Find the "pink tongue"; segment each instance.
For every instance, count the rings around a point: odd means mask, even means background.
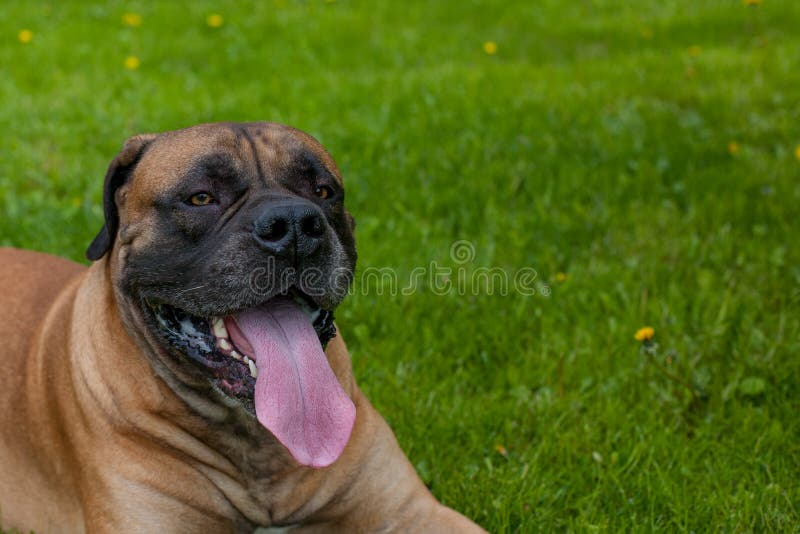
[[[330,367],[310,320],[298,305],[289,298],[277,297],[262,306],[239,313],[234,318],[241,332],[236,327],[228,329],[233,341],[240,349],[247,351],[252,348],[258,372],[255,388],[255,408],[258,421],[274,434],[300,464],[316,467],[327,467],[340,456],[349,438],[355,419],[355,405],[342,388]],[[237,339],[241,334],[247,339]]]

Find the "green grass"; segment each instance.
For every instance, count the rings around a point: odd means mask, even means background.
[[[749,8],[739,0],[665,1],[418,2],[270,1],[234,5],[221,2],[36,3],[29,0],[3,3],[0,36],[0,243],[80,258],[101,223],[100,192],[104,168],[128,135],[217,120],[273,120],[294,125],[320,138],[341,165],[357,227],[361,267],[391,267],[404,275],[434,260],[452,268],[450,244],[462,238],[474,242],[476,257],[465,267],[535,268],[551,295],[438,296],[427,286],[409,296],[355,293],[337,312],[361,386],[394,428],[405,451],[438,498],[495,532],[592,531],[797,532],[800,524],[800,220],[800,32],[800,2],[768,0]],[[657,356],[644,355],[632,334],[644,324],[656,328]],[[123,27],[120,16],[128,10],[143,16],[140,28]],[[661,371],[650,358],[696,390],[698,401]],[[24,27],[34,32],[31,43],[19,44],[16,33]],[[216,11],[226,23],[214,30],[204,20]],[[129,54],[142,60],[135,72],[122,68]],[[495,56],[482,51],[489,39],[499,44]]]

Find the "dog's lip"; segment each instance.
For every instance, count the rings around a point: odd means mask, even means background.
[[[313,298],[294,286],[287,290],[272,296],[256,306],[247,306],[217,314],[197,314],[159,299],[141,298],[144,315],[157,344],[168,354],[181,355],[214,372],[214,380],[222,383],[229,389],[235,390],[237,394],[243,393],[241,381],[249,382],[252,376],[253,384],[258,375],[252,348],[241,343],[245,336],[232,336],[229,331],[238,329],[234,316],[242,311],[265,305],[274,298],[289,296],[304,310],[315,330],[323,347],[336,333],[332,313],[317,305]],[[230,378],[236,382],[231,387]],[[238,369],[232,372],[231,366]],[[238,346],[234,338],[239,340]]]
[[[236,357],[231,350],[223,351],[218,347],[219,339],[215,336],[211,325],[200,316],[192,316],[187,312],[165,303],[159,305],[169,307],[180,315],[181,319],[190,321],[191,336],[181,329],[182,325],[173,321],[168,328],[159,317],[158,305],[151,306],[145,299],[141,299],[142,305],[141,312],[145,321],[147,336],[151,338],[154,350],[164,358],[194,363],[186,370],[193,370],[192,374],[199,372],[192,381],[201,378],[208,380],[213,389],[244,408],[249,415],[255,417],[255,409],[253,403],[257,370],[253,361],[241,354]],[[203,350],[194,342],[202,339]],[[168,319],[176,319],[175,314]],[[163,312],[174,313],[165,309]]]
[[[255,308],[262,306],[274,298],[281,296],[289,296],[297,300],[305,302],[307,312],[309,307],[313,309],[325,310],[329,312],[315,297],[304,291],[295,284],[292,284],[285,289],[272,292],[268,294],[262,299],[253,303],[246,303],[242,305],[227,307],[215,308],[199,311],[183,305],[179,305],[171,301],[158,296],[142,296],[140,299],[144,306],[152,310],[162,306],[168,306],[199,318],[204,318],[212,321],[216,318],[224,318],[235,315],[248,309]]]

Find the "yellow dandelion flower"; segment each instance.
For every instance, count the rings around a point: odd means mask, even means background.
[[[224,23],[223,17],[219,14],[211,14],[207,16],[206,21],[207,25],[212,28],[217,28],[221,27]]]
[[[742,0],[742,3],[746,6],[757,6],[761,4],[763,0]]]
[[[647,326],[649,327],[644,327],[637,330],[634,336],[637,341],[641,342],[650,341],[654,336],[654,328]]]
[[[740,145],[735,141],[730,141],[728,144],[727,149],[729,154],[731,155],[735,155],[739,153],[740,151]]]
[[[486,54],[491,55],[492,55],[496,54],[498,50],[498,46],[496,42],[492,41],[488,41],[483,44],[483,50]]]
[[[564,282],[568,279],[568,275],[567,274],[562,272],[558,272],[556,275],[556,281],[560,282]]]
[[[139,14],[133,13],[124,13],[122,17],[122,22],[125,26],[132,27],[139,27],[142,22],[142,18]]]
[[[702,50],[700,46],[698,45],[691,45],[687,50],[688,53],[691,57],[695,57],[699,56]]]
[[[800,161],[800,145],[797,145],[794,151],[794,155],[796,159]]]
[[[641,29],[640,34],[642,38],[647,39],[652,39],[654,35],[652,28],[648,27],[646,27]]]
[[[139,58],[135,56],[127,56],[124,61],[124,67],[129,70],[134,70],[138,69],[141,63]]]
[[[32,38],[33,38],[33,34],[30,30],[26,29],[23,29],[18,32],[18,39],[20,43],[26,44],[30,42],[31,42]]]

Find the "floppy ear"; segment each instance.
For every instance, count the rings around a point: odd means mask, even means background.
[[[125,141],[120,152],[111,163],[106,173],[104,183],[103,206],[105,223],[86,251],[86,258],[92,261],[98,260],[112,247],[118,228],[119,218],[115,198],[116,191],[125,183],[149,144],[158,134],[140,134],[132,137]]]

